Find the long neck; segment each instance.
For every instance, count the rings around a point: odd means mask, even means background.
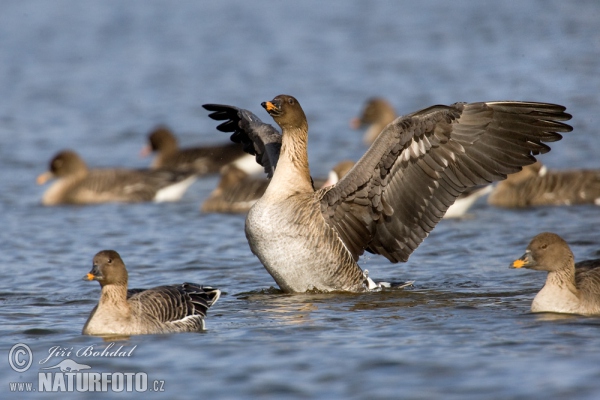
[[[307,150],[308,138],[307,129],[297,128],[283,128],[282,145],[277,166],[270,184],[267,191],[277,191],[282,195],[304,191],[313,191],[312,183],[310,175]]]
[[[578,294],[578,290],[576,286],[575,275],[575,269],[573,256],[572,255],[566,259],[564,267],[556,271],[550,271],[547,277],[546,284],[552,284],[557,286],[562,290],[567,290],[574,294]]]
[[[102,287],[100,300],[99,303],[99,308],[104,306],[109,307],[112,309],[118,309],[125,313],[129,313],[129,305],[127,301],[127,285],[119,284],[109,284]]]

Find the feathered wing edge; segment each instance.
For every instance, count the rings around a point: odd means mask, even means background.
[[[256,115],[249,111],[232,106],[215,104],[204,104],[203,106],[206,110],[211,111],[210,118],[219,121],[226,121],[217,126],[217,129],[222,132],[232,132],[231,139],[233,142],[242,144],[244,151],[252,155],[256,155],[256,161],[263,166],[269,178],[271,178],[277,165],[281,147],[281,134],[272,126],[261,121]]]
[[[334,227],[356,260],[365,250],[385,256],[392,262],[405,261],[436,225],[453,202],[467,188],[506,178],[507,174],[518,172],[522,166],[535,162],[533,155],[544,153],[550,150],[543,142],[559,141],[562,136],[556,132],[569,132],[573,128],[560,122],[571,118],[562,106],[544,103],[512,102],[489,102],[485,103],[457,103],[451,106],[434,106],[395,120],[385,128],[370,148],[349,173],[335,186],[319,191],[322,213],[329,224]]]

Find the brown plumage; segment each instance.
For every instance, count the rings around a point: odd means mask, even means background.
[[[467,189],[458,196],[455,201],[448,209],[444,215],[444,218],[460,218],[465,216],[469,208],[481,197],[489,193],[492,189],[490,185],[483,186],[477,186]],[[343,161],[337,165],[330,171],[329,176],[323,187],[332,185],[338,182],[355,164],[353,161]]]
[[[158,126],[148,135],[149,145],[141,151],[145,155],[155,151],[156,156],[152,164],[152,168],[165,168],[179,170],[194,170],[198,175],[211,174],[219,172],[220,168],[246,155],[241,147],[231,143],[220,145],[186,148],[180,149],[175,135],[166,126]]]
[[[532,165],[524,167],[522,171],[509,175],[507,179],[497,184],[488,198],[488,203],[493,206],[509,208],[521,208],[537,206],[557,206],[587,204],[593,204],[600,205],[600,170],[549,170],[538,161]]]
[[[149,289],[137,289],[127,290],[128,276],[124,262],[115,250],[104,250],[94,256],[92,269],[83,279],[99,281],[101,288],[101,296],[98,304],[92,311],[81,332],[86,335],[127,335],[152,334],[201,331],[205,328],[204,320],[208,309],[219,299],[220,290],[201,286],[191,283],[156,287]]]
[[[201,211],[208,213],[246,213],[256,202],[263,194],[269,183],[267,179],[246,173],[245,171],[234,164],[230,164],[222,167],[220,175],[220,180],[216,188],[211,192],[209,196],[201,205]]]
[[[534,237],[528,246],[525,254],[510,265],[511,268],[525,268],[548,272],[545,285],[535,297],[531,307],[531,312],[550,312],[589,315],[600,315],[600,259],[582,261],[576,264],[574,262],[574,256],[568,244],[559,236],[553,233],[545,232]]]
[[[80,205],[113,202],[124,202],[129,203],[151,201],[176,201],[180,199],[187,189],[195,180],[195,175],[191,172],[164,170],[102,169],[89,169],[76,152],[66,150],[58,153],[51,161],[48,171],[39,175],[37,179],[38,184],[43,184],[52,179],[57,179],[44,194],[42,200],[43,205],[76,204]]]
[[[359,161],[336,185],[315,191],[311,185],[307,153],[308,125],[304,112],[295,98],[281,94],[271,101],[262,104],[282,130],[282,135],[248,111],[229,106],[205,105],[213,119],[225,120],[217,129],[234,133],[231,140],[241,143],[263,166],[272,179],[262,198],[250,209],[246,221],[246,234],[251,248],[281,288],[289,292],[302,292],[313,289],[327,291],[363,291],[377,286],[365,276],[356,262],[364,250],[385,256],[392,262],[405,261],[434,227],[457,197],[468,188],[505,178],[507,174],[519,171],[522,166],[535,162],[533,155],[550,151],[544,143],[562,139],[558,132],[569,132],[573,128],[561,122],[571,119],[562,106],[544,103],[512,102],[459,103],[449,106],[434,106],[397,119],[386,127]]]

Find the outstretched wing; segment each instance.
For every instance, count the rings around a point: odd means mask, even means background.
[[[232,106],[213,104],[206,104],[202,106],[207,110],[212,112],[209,117],[218,121],[226,121],[217,126],[218,130],[224,132],[233,132],[231,139],[233,142],[242,144],[245,152],[256,156],[256,161],[263,166],[270,179],[277,165],[281,147],[281,134],[272,126],[261,121],[256,115],[249,111]]]
[[[384,256],[393,262],[406,261],[409,256],[441,219],[448,208],[462,192],[471,187],[506,178],[507,174],[518,172],[522,166],[536,162],[533,156],[551,150],[542,142],[553,142],[563,138],[556,132],[569,132],[573,128],[560,122],[571,118],[562,106],[544,103],[516,102],[503,102],[459,103],[449,106],[434,106],[395,120],[387,126],[351,171],[334,186],[316,192],[321,199],[321,210],[326,220],[338,233],[346,246],[356,259],[366,250]]]

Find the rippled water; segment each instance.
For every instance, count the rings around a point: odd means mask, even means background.
[[[541,159],[553,168],[580,167],[599,168],[600,50],[600,3],[593,1],[468,2],[429,1],[422,4],[386,1],[288,2],[260,1],[177,2],[159,1],[16,1],[3,1],[0,16],[0,216],[1,279],[0,284],[0,390],[2,398],[17,397],[9,392],[9,382],[36,382],[43,365],[56,365],[64,356],[40,364],[54,346],[78,351],[92,346],[99,351],[111,345],[98,338],[80,336],[81,327],[99,296],[98,284],[81,281],[97,251],[107,248],[119,250],[129,268],[131,286],[143,287],[190,280],[219,287],[226,293],[209,313],[206,333],[134,337],[119,344],[132,351],[131,357],[70,357],[97,372],[146,372],[151,380],[164,380],[164,398],[310,397],[317,398],[598,398],[600,394],[600,319],[574,316],[534,315],[528,312],[531,300],[544,281],[543,274],[506,268],[538,231],[553,230],[569,241],[578,259],[600,257],[599,208],[590,206],[505,212],[477,203],[468,219],[442,221],[405,265],[395,265],[378,256],[368,255],[360,262],[377,280],[415,280],[415,288],[357,295],[283,295],[248,248],[243,232],[244,216],[202,215],[198,206],[218,181],[212,177],[196,183],[180,203],[43,208],[38,204],[44,189],[33,182],[55,152],[66,147],[74,148],[93,166],[144,167],[149,161],[136,157],[148,130],[158,123],[171,125],[184,145],[225,141],[200,105],[209,102],[229,103],[250,109],[269,120],[258,104],[282,92],[296,96],[306,110],[311,128],[309,148],[312,173],[322,176],[338,159],[359,157],[364,151],[359,134],[349,130],[348,123],[368,96],[381,95],[390,99],[402,114],[437,103],[509,99],[548,101],[567,105],[575,130]],[[15,343],[26,343],[34,353],[32,368],[20,374],[10,369],[6,356]],[[86,393],[90,397],[118,397],[123,393]]]

